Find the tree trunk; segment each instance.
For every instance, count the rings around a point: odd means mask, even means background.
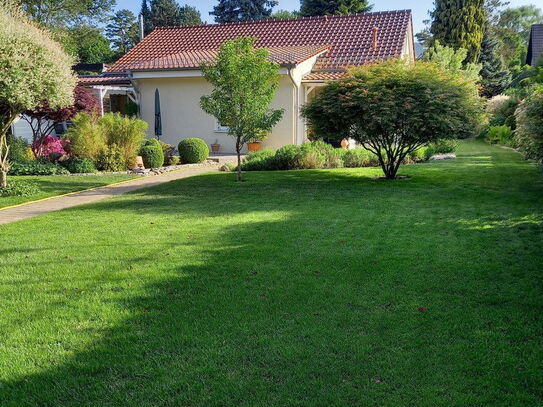
[[[237,182],[241,182],[242,181],[241,162],[241,149],[242,145],[239,139],[238,140],[236,144],[237,160],[238,165],[237,168]]]
[[[0,188],[4,188],[7,187],[7,171],[0,171]]]

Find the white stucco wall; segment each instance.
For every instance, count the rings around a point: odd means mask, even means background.
[[[33,133],[31,128],[28,122],[21,117],[13,123],[12,128],[12,132],[14,136],[25,139],[28,143],[32,143],[33,139]],[[42,124],[42,129],[44,130],[50,126],[49,122]],[[52,135],[56,135],[54,128],[52,131]]]
[[[215,118],[205,113],[200,107],[200,97],[206,94],[210,94],[212,87],[201,75],[180,77],[172,73],[158,78],[140,78],[134,80],[139,93],[141,117],[149,124],[148,135],[154,135],[154,107],[155,90],[159,89],[160,94],[163,141],[176,146],[183,138],[196,137],[204,139],[209,146],[217,140],[221,147],[221,153],[235,153],[235,143],[234,138],[223,132],[216,131],[217,124]],[[271,107],[285,109],[282,120],[275,126],[271,135],[263,143],[263,147],[275,149],[287,144],[295,144],[294,125],[294,105],[295,89],[288,75],[281,75],[280,85]]]

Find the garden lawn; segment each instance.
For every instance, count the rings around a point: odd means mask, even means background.
[[[0,403],[1,407],[41,406],[427,406],[534,406],[543,405],[543,178],[540,170],[514,152],[476,142],[464,142],[458,160],[406,166],[399,172],[412,178],[393,182],[375,178],[378,169],[336,170],[248,173],[244,183],[234,183],[234,174],[215,173],[181,180],[96,203],[0,227]]]
[[[8,182],[31,182],[37,185],[40,190],[39,193],[29,196],[12,196],[8,197],[0,196],[0,208],[11,206],[64,194],[108,185],[114,183],[135,178],[136,176],[127,174],[101,175],[95,175],[67,176],[8,176]]]

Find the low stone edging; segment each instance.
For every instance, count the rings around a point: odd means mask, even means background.
[[[174,171],[190,168],[209,167],[218,165],[217,163],[212,161],[204,161],[206,162],[195,164],[184,164],[148,169],[136,169],[124,171],[112,172],[84,173],[67,174],[64,176],[74,176],[105,175],[135,175],[143,177],[147,176],[158,175]]]

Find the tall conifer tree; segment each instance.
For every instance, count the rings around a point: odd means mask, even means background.
[[[487,27],[483,40],[480,61],[482,64],[482,69],[480,74],[482,78],[481,82],[482,88],[482,96],[491,97],[501,94],[509,85],[511,81],[511,73],[505,68],[504,63],[499,51],[499,41],[493,36]]]
[[[482,44],[485,28],[486,21],[485,0],[435,0],[435,10],[431,13],[432,19],[431,31],[434,40],[438,40],[443,45],[452,47],[456,49],[463,48],[467,50],[467,57],[465,62],[477,63],[480,57]]]

